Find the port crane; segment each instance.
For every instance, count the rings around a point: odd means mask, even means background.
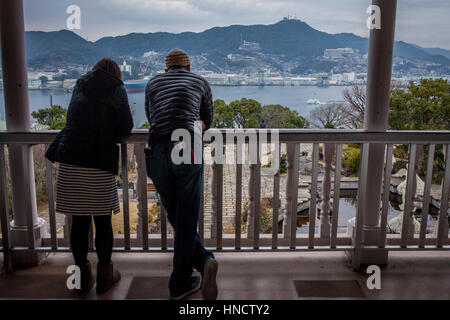
[[[205,61],[209,63],[221,71],[221,72],[226,73],[226,70],[223,68],[219,66],[212,61],[207,58],[206,58],[204,54],[202,54],[201,56],[204,60],[205,58]]]

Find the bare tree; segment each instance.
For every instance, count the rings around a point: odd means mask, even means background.
[[[347,88],[343,91],[344,102],[334,102],[322,107],[317,108],[310,113],[310,121],[313,126],[318,127],[331,127],[361,128],[364,123],[364,117],[366,101],[366,90],[364,86],[355,84],[351,87]]]
[[[267,106],[262,109],[262,110],[259,117],[260,117],[260,122],[263,122],[267,128],[280,128],[285,127],[286,124],[289,120],[289,113],[284,110],[281,106]]]
[[[364,117],[366,102],[366,91],[365,87],[355,84],[350,88],[346,88],[343,92],[345,103],[345,107],[341,109],[346,115],[348,119],[348,126],[352,128],[361,128],[364,123]]]
[[[355,84],[350,87],[343,90],[343,95],[345,103],[345,108],[341,109],[344,113],[345,111],[349,121],[349,128],[362,128],[364,124],[364,117],[366,104],[367,100],[366,87],[356,84]],[[403,88],[402,82],[394,81],[391,85],[391,90]]]
[[[32,149],[33,153],[34,165],[35,180],[36,188],[37,202],[47,202],[47,191],[46,168],[45,145],[35,145]]]
[[[345,107],[344,103],[331,103],[326,105],[318,107],[310,112],[309,120],[312,126],[319,128],[333,128],[348,127],[348,116],[346,111],[344,111]]]

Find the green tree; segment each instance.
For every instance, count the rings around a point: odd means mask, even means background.
[[[243,98],[240,100],[235,100],[228,105],[222,100],[216,100],[214,103],[214,118],[212,127],[219,128],[260,128],[259,117],[262,109],[261,105],[257,100]]]
[[[228,105],[222,100],[216,100],[214,103],[214,118],[212,127],[217,128],[258,128],[262,127],[269,128],[305,128],[309,127],[309,122],[303,117],[298,115],[298,113],[278,104],[276,105],[267,105],[263,107],[261,105],[258,101],[251,99],[244,98],[232,102]]]
[[[234,112],[233,111],[228,104],[225,103],[225,101],[219,99],[214,101],[214,117],[212,125],[212,127],[217,128],[232,128],[233,126],[234,116]]]
[[[450,130],[450,84],[447,80],[441,79],[421,79],[417,86],[412,81],[407,90],[401,89],[392,90],[391,95],[389,115],[389,124],[392,129],[403,130]]]
[[[353,175],[357,174],[359,169],[360,155],[360,149],[358,145],[354,145],[350,144],[350,145],[344,147],[342,156],[344,169],[345,169],[347,174]]]
[[[37,111],[32,111],[32,117],[36,119],[39,124],[44,125],[49,127],[49,129],[56,130],[60,130],[64,128],[66,121],[67,114],[67,110],[62,107],[63,106],[58,105],[54,105],[50,108],[44,108]]]
[[[412,81],[407,90],[401,89],[396,89],[391,91],[390,107],[389,114],[389,124],[392,129],[401,130],[450,130],[450,84],[447,80],[441,79],[421,79],[419,84],[415,85]],[[442,180],[444,164],[444,158],[442,145],[437,145],[435,152],[435,156],[433,170],[433,182],[438,183]],[[428,146],[418,145],[416,157],[416,164],[419,175],[423,177],[425,174],[423,165],[427,160],[427,154]],[[407,158],[407,145],[396,146],[395,154],[400,155],[405,159]]]
[[[257,101],[252,99],[242,98],[241,100],[237,100],[230,103],[230,107],[234,114],[234,120],[233,122],[236,127],[241,128],[260,128],[259,119],[258,119],[262,109],[261,104]]]
[[[260,211],[259,215],[260,219],[259,232],[263,234],[272,232],[272,225],[273,209],[269,198],[262,198],[261,200]],[[242,231],[245,232],[247,227],[249,210],[249,201],[246,201],[243,205],[243,210],[241,220]]]
[[[287,156],[286,154],[282,154],[280,158],[280,174],[287,173]],[[264,168],[268,168],[272,166],[273,156],[270,157],[269,163],[263,166]]]
[[[270,128],[305,128],[309,127],[309,122],[303,117],[298,115],[297,111],[293,111],[289,108],[278,104],[276,105],[267,105],[263,107],[260,116],[260,123],[264,123],[265,127]]]
[[[146,122],[142,125],[138,128],[140,129],[150,129],[150,124],[148,121]]]

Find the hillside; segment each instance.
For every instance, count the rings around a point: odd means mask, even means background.
[[[150,33],[132,33],[127,35],[114,37],[104,37],[95,42],[90,42],[70,31],[64,30],[52,32],[26,32],[27,53],[30,65],[92,64],[101,57],[106,56],[114,57],[127,56],[141,57],[144,53],[149,51],[166,52],[175,47],[182,48],[191,54],[206,54],[208,58],[220,65],[228,53],[238,53],[241,39],[259,43],[263,54],[276,56],[285,61],[292,59],[308,60],[313,57],[317,57],[323,54],[324,49],[331,48],[349,47],[358,50],[362,53],[366,53],[368,49],[368,39],[350,33],[330,34],[316,30],[306,23],[299,20],[283,20],[277,23],[269,25],[234,25],[226,27],[215,27],[198,33],[186,32],[176,34],[164,32]],[[400,41],[396,41],[394,55],[406,58],[448,62],[442,58],[448,57],[450,51],[442,49],[425,49],[418,46]]]
[[[34,31],[26,32],[26,51],[29,65],[38,64],[51,64],[56,65],[63,64],[92,64],[108,52],[104,48],[100,47],[94,43],[87,41],[83,38],[72,32],[67,30],[60,30],[62,31],[48,32]]]
[[[248,41],[260,43],[262,51],[267,54],[284,55],[289,58],[296,56],[312,56],[321,55],[326,48],[336,48],[342,45],[331,35],[314,29],[305,23],[298,20],[289,20],[270,25],[254,25],[250,26],[236,25],[225,27],[215,27],[200,33],[185,32],[177,34],[165,33],[154,33],[140,34],[134,33],[124,36],[103,38],[94,43],[102,48],[106,48],[116,56],[125,55],[142,56],[144,52],[152,50],[160,52],[167,51],[175,47],[180,47],[192,54],[197,54],[215,52],[223,52],[232,53],[237,52],[242,38]]]

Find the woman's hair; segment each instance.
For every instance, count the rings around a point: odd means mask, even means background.
[[[95,64],[92,70],[95,70],[100,69],[111,74],[116,77],[120,79],[122,78],[122,74],[119,66],[114,60],[107,58],[103,58]]]

